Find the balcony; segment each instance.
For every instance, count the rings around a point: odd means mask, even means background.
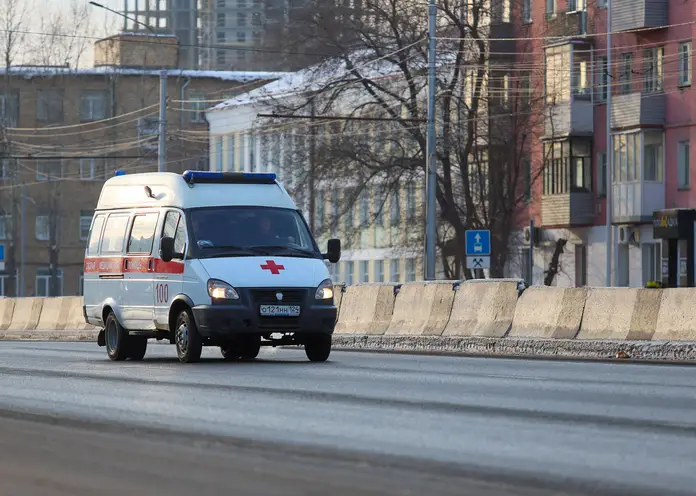
[[[613,0],[612,7],[612,21],[611,31],[616,32],[650,28],[660,28],[668,24],[668,8],[669,0]]]
[[[665,209],[665,192],[663,158],[663,148],[664,132],[651,130],[614,135],[613,140],[615,177],[612,192],[613,222],[626,224],[644,222],[648,222],[652,219],[654,211]]]
[[[572,100],[546,106],[545,131],[545,137],[575,136],[593,136],[594,112],[594,107],[592,102],[588,100],[572,99]]]
[[[542,196],[542,226],[550,227],[583,225],[593,224],[595,213],[594,194],[587,192],[568,192],[570,193]]]
[[[641,126],[662,126],[665,124],[666,100],[665,94],[661,92],[647,93],[634,92],[620,95],[614,95],[612,102],[612,128],[629,128]]]

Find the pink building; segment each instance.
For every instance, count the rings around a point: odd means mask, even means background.
[[[696,135],[696,104],[691,86],[693,77],[692,40],[696,26],[695,4],[681,0],[612,0],[612,64],[607,68],[607,0],[522,0],[515,24],[519,68],[529,71],[536,97],[543,100],[545,127],[536,131],[531,153],[536,170],[534,196],[528,212],[540,229],[535,255],[534,283],[540,283],[560,240],[566,240],[555,284],[560,286],[605,285],[607,135],[606,131],[607,91],[612,90],[611,120],[614,173],[613,189],[614,285],[640,287],[649,281],[662,279],[663,256],[668,256],[661,240],[653,240],[653,214],[655,210],[696,207],[696,177],[692,178],[690,163],[690,139]],[[529,269],[527,248],[523,240],[512,248],[520,257],[511,257],[510,275],[523,276]],[[680,257],[686,253],[686,240],[680,243]]]

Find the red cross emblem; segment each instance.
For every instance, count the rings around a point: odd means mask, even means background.
[[[262,270],[268,270],[274,275],[279,275],[281,270],[285,270],[284,266],[282,265],[277,265],[274,261],[270,260],[266,260],[266,265],[262,265],[260,266]]]

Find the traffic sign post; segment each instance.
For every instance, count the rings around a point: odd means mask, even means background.
[[[490,269],[491,243],[490,230],[470,230],[465,232],[467,267],[469,269]]]
[[[5,269],[5,248],[4,244],[0,244],[0,272],[3,272]]]

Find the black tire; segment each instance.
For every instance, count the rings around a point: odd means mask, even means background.
[[[202,350],[202,339],[198,331],[190,309],[185,309],[180,312],[177,318],[174,332],[178,358],[183,363],[194,363],[200,361]]]
[[[260,351],[261,345],[261,336],[255,335],[248,335],[242,337],[239,347],[239,353],[241,359],[251,360],[256,359]]]
[[[229,344],[221,346],[221,353],[224,360],[230,362],[237,361],[239,357],[239,349],[236,345],[232,344]]]
[[[313,362],[325,362],[329,357],[331,350],[332,340],[332,336],[328,334],[317,334],[309,336],[305,339],[305,352],[308,359]]]
[[[107,317],[105,325],[105,342],[109,359],[113,361],[123,361],[127,359],[129,354],[129,336],[127,331],[121,326],[113,312],[111,312]]]
[[[137,361],[141,361],[145,357],[147,349],[148,339],[144,337],[138,336],[130,336],[128,346],[129,350],[128,357],[130,360]]]

